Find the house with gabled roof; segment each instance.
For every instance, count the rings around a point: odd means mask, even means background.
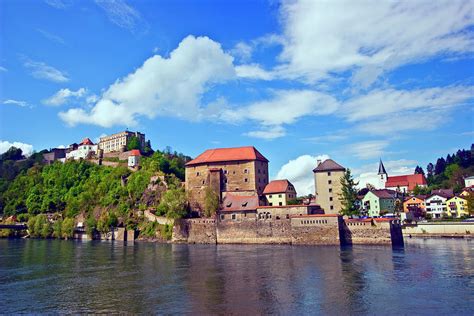
[[[447,203],[446,205],[447,200],[454,196],[448,192],[438,191],[437,193],[433,193],[428,197],[425,200],[426,209],[426,213],[431,215],[433,219],[434,218],[442,218],[444,214],[445,215],[449,215],[447,212]]]
[[[296,191],[292,183],[286,179],[281,180],[274,180],[269,183],[265,188],[263,193],[265,197],[268,206],[286,206],[289,200],[294,200],[297,196]]]
[[[85,159],[92,156],[97,154],[98,150],[98,146],[92,142],[89,138],[85,138],[77,145],[77,149],[72,150],[68,152],[66,152],[66,160],[69,159],[79,160],[80,159]]]
[[[265,204],[262,196],[265,188],[268,183],[268,161],[254,146],[245,146],[247,147],[224,148],[208,149],[194,159],[185,164],[186,180],[185,188],[189,193],[192,209],[198,211],[203,210],[204,202],[207,188],[211,189],[218,194],[221,202],[229,192],[235,195],[254,196],[259,197],[260,203]]]
[[[370,217],[378,217],[385,214],[390,213],[394,213],[395,211],[396,202],[398,198],[398,192],[393,190],[385,189],[381,189],[377,190],[368,191],[362,200],[362,207],[364,212]]]

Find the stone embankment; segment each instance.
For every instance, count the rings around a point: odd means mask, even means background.
[[[405,237],[451,237],[455,238],[458,237],[466,238],[470,238],[474,236],[474,222],[428,222],[426,223],[419,223],[411,225],[404,225],[402,230]]]
[[[173,233],[173,242],[224,244],[288,244],[311,245],[340,245],[363,244],[382,244],[403,245],[403,237],[399,221],[389,220],[345,220],[339,215],[307,215],[305,216],[295,216],[288,219],[272,220],[250,219],[241,220],[191,219],[182,219],[175,222]]]

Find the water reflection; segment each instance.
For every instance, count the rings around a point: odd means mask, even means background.
[[[0,308],[4,313],[35,312],[76,313],[99,312],[227,314],[293,314],[310,313],[338,315],[343,314],[406,314],[415,310],[419,313],[467,313],[473,302],[474,279],[473,248],[471,242],[460,240],[411,240],[404,249],[393,249],[385,246],[315,247],[248,245],[176,245],[138,244],[134,246],[108,242],[82,242],[47,240],[0,240]]]

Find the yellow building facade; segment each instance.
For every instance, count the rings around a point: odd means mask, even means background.
[[[460,196],[454,196],[446,201],[447,209],[448,213],[453,217],[458,218],[463,216],[467,216],[469,215],[467,203],[467,200]]]

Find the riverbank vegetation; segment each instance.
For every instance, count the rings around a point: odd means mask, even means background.
[[[182,183],[185,174],[184,167],[190,157],[169,151],[152,151],[149,156],[142,156],[139,171],[132,171],[125,167],[100,166],[86,160],[61,162],[56,162],[50,165],[43,164],[42,154],[34,154],[28,158],[24,157],[20,149],[12,148],[0,157],[0,211],[4,217],[15,216],[18,220],[28,222],[31,237],[46,237],[67,238],[71,237],[71,220],[83,218],[86,228],[91,235],[96,231],[106,233],[111,227],[122,226],[129,228],[138,228],[143,219],[139,212],[148,209],[156,209],[158,214],[174,219],[188,216],[188,202]],[[58,218],[48,220],[46,214],[59,214]]]

